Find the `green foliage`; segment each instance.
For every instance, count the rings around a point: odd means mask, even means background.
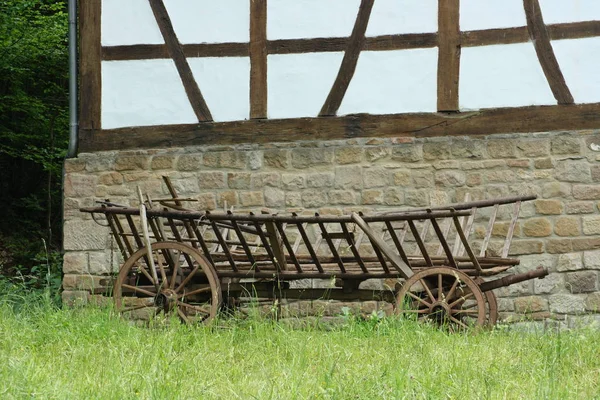
[[[68,143],[68,21],[66,0],[0,0],[0,211],[0,252],[6,255],[0,259],[0,273],[21,272],[23,276],[36,277],[30,284],[37,287],[39,279],[44,279],[45,273],[38,274],[35,267],[40,264],[36,257],[40,254],[45,254],[43,238],[51,249],[60,249],[61,225],[61,183],[62,163]]]

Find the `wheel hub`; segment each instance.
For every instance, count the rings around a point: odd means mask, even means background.
[[[430,308],[430,312],[429,317],[436,322],[441,323],[447,322],[452,314],[452,310],[446,301],[435,301]]]
[[[174,290],[169,289],[165,289],[154,298],[154,303],[156,307],[161,308],[166,312],[175,309],[177,302],[177,295]]]

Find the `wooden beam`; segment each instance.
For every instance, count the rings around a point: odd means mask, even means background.
[[[181,125],[137,127],[106,130],[84,130],[80,136],[80,148],[82,152],[124,149],[203,145],[284,142],[303,140],[330,140],[363,137],[410,137],[419,138],[449,135],[470,136],[480,136],[501,133],[517,133],[567,130],[600,129],[600,103],[578,105],[535,106],[516,108],[485,109],[475,112],[453,114],[427,113],[380,115],[363,114],[332,118],[302,118],[279,120],[257,120]]]
[[[163,0],[149,0],[149,2],[160,30],[165,42],[168,53],[174,62],[180,76],[183,85],[195,114],[200,122],[205,121],[212,121],[212,117],[207,105],[194,77],[181,45],[174,30],[172,23],[165,6]]]
[[[574,100],[566,83],[550,42],[550,37],[543,20],[539,0],[523,0],[527,23],[528,31],[533,44],[541,66],[553,94],[559,104],[572,104]]]
[[[101,129],[101,58],[102,54],[101,39],[101,24],[102,0],[89,0],[80,2],[79,14],[80,34],[80,46],[81,50],[80,59],[80,111],[79,123],[80,129]]]
[[[287,39],[266,41],[267,54],[295,54],[315,52],[337,52],[344,51],[348,46],[349,38],[315,38],[311,39]],[[400,50],[437,47],[438,43],[437,33],[385,35],[365,38],[362,50],[377,51]],[[461,32],[461,47],[471,47],[501,44],[527,43],[530,39],[527,26],[519,27],[469,31]],[[102,48],[102,59],[107,61],[120,60],[161,59],[170,58],[166,45],[131,45],[129,46],[110,46]],[[249,57],[249,43],[224,43],[210,44],[182,44],[183,51],[186,57]],[[600,36],[600,21],[585,21],[580,22],[546,25],[550,40],[585,38]]]
[[[251,0],[250,11],[250,61],[251,65],[250,80],[250,118],[267,118],[267,0]]]
[[[337,76],[326,100],[320,112],[319,116],[331,116],[336,114],[341,104],[355,71],[359,56],[365,40],[365,35],[374,1],[375,0],[361,0],[361,2],[352,33],[347,47]]]
[[[437,93],[437,107],[438,111],[458,111],[459,107],[459,79],[460,71],[461,37],[459,25],[460,0],[439,0],[438,5],[438,61],[437,84],[438,88]]]

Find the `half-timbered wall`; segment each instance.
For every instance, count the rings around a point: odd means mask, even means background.
[[[477,134],[485,127],[487,133],[524,132],[600,128],[600,79],[595,69],[600,53],[600,3],[590,0],[245,0],[81,0],[82,101],[81,150],[90,151],[186,144],[220,144],[370,136],[426,136]]]

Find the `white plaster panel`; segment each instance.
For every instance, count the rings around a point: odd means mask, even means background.
[[[526,20],[523,3],[523,0],[461,0],[460,5],[460,27],[463,31],[526,26]]]
[[[327,97],[336,78],[343,56],[342,52],[334,52],[330,53],[317,53],[278,55],[268,55],[268,114],[269,118],[313,117],[317,116]]]
[[[148,0],[102,0],[101,29],[101,42],[103,46],[133,45],[136,44],[162,44],[164,41],[150,6]]]
[[[102,125],[104,129],[134,126],[142,126],[193,123],[197,121],[186,94],[175,66],[172,60],[109,61],[102,62]]]
[[[355,113],[388,114],[414,112],[435,112],[437,105],[437,48],[429,49],[402,50],[396,51],[363,51],[360,56],[355,73],[338,113],[340,115]]]
[[[600,102],[600,75],[598,72],[598,66],[600,62],[600,37],[568,40],[553,41],[552,45],[566,82],[573,96],[576,103],[591,103]]]
[[[267,36],[269,40],[326,37],[347,37],[351,34],[358,12],[360,0],[268,0],[267,13],[268,24],[267,29]]]
[[[540,6],[545,24],[573,22],[595,20],[600,20],[600,1],[596,0],[540,0]]]
[[[459,101],[461,110],[501,107],[511,107],[535,105],[552,105],[556,103],[538,60],[533,45],[529,43],[463,48],[460,68],[459,91]]]
[[[226,58],[189,58],[188,61],[206,102],[215,121],[231,121],[249,119],[249,89],[250,61],[248,57],[228,57]]]
[[[165,5],[169,14],[179,41],[184,44],[209,43],[244,42],[249,42],[250,6],[249,0],[165,0]]]
[[[365,36],[373,36],[393,34],[418,33],[422,33],[437,32],[438,20],[437,22],[438,0],[376,0],[374,4]]]

